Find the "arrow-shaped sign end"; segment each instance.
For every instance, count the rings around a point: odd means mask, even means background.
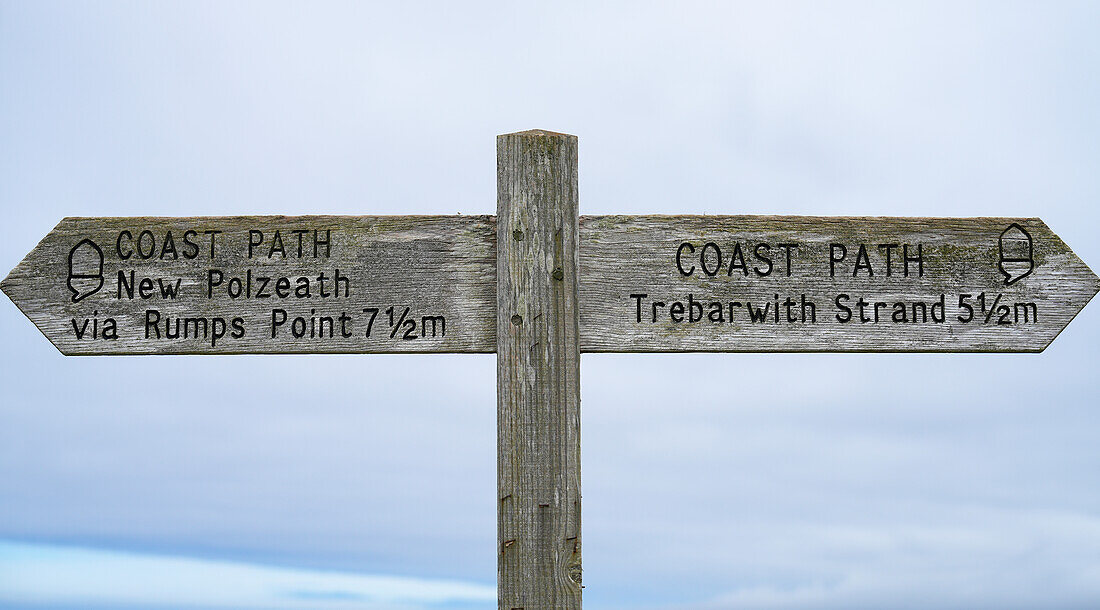
[[[11,300],[15,303],[15,298],[16,286],[18,282],[19,269],[26,262],[26,257],[23,262],[21,262],[15,267],[0,281],[0,292],[2,292]]]
[[[66,351],[55,339],[55,334],[48,329],[42,316],[33,315],[36,309],[50,305],[51,295],[43,294],[41,280],[54,274],[42,266],[55,256],[55,239],[51,240],[64,225],[75,219],[67,217],[59,222],[0,282],[0,290],[38,329],[62,355],[75,355],[76,352]]]
[[[1050,345],[1088,305],[1095,296],[1100,293],[1100,277],[1051,230],[1051,234],[1059,244],[1060,248],[1065,254],[1065,268],[1063,290],[1067,290],[1069,301],[1068,305],[1072,308],[1070,315],[1036,353],[1045,351]],[[1049,231],[1049,227],[1040,220],[1038,221]]]
[[[12,298],[10,291],[13,285],[13,281],[10,273],[2,280],[0,280],[0,292],[3,292],[9,299],[13,299]]]
[[[0,282],[0,292],[3,292],[18,308],[23,309],[20,305],[19,290],[19,286],[21,282],[21,276],[20,269],[26,263],[26,259],[23,260],[6,275]]]

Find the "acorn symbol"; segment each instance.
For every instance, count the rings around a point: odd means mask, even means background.
[[[1005,277],[1005,286],[1010,285],[1030,274],[1034,268],[1032,238],[1019,224],[1013,223],[1001,234],[999,242],[999,269]]]
[[[73,293],[72,302],[76,303],[97,292],[103,286],[103,255],[99,246],[89,239],[84,239],[76,244],[69,253],[68,262],[68,288]]]

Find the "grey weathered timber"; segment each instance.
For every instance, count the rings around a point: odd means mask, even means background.
[[[495,220],[490,216],[261,216],[255,217],[133,218],[66,218],[3,280],[2,289],[64,354],[160,354],[398,352],[493,352],[495,348]]]
[[[498,530],[498,606],[502,609],[577,609],[581,608],[580,384],[578,289],[578,204],[577,137],[537,130],[499,136],[497,142],[498,189],[497,270]]]
[[[497,352],[499,604],[505,610],[581,608],[580,352],[750,352],[754,351],[1041,352],[1100,289],[1100,279],[1038,218],[906,218],[766,216],[578,216],[577,138],[563,134],[531,130],[497,137],[498,216],[298,216],[159,218],[64,218],[0,284],[1,288],[63,354],[145,354]]]
[[[842,351],[1031,352],[1043,350],[1098,290],[1097,277],[1039,218],[915,218],[760,216],[581,216],[580,223],[581,351]],[[496,220],[491,216],[267,217],[183,218],[66,218],[3,280],[2,289],[64,354],[304,353],[333,352],[495,352]],[[329,296],[336,268],[348,281],[349,295]],[[294,288],[283,297],[273,291],[285,276]],[[163,296],[162,279],[169,288],[180,282],[176,296]],[[299,298],[298,280],[309,282],[309,296]],[[214,324],[226,329],[221,339],[212,337]]]
[[[1041,352],[1100,289],[1100,279],[1038,218],[913,218],[762,216],[598,216],[581,218],[581,310],[582,352],[770,352],[777,351],[810,352]]]

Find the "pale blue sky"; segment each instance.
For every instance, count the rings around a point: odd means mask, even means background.
[[[283,214],[491,213],[495,208],[495,134],[541,127],[579,135],[581,213],[721,213],[1040,216],[1094,269],[1100,268],[1100,5],[1092,3],[843,3],[493,4],[57,3],[0,1],[0,271],[7,272],[64,216]],[[582,360],[585,601],[588,608],[1096,608],[1100,604],[1100,308],[1094,302],[1042,355],[586,355]],[[495,576],[495,366],[492,356],[378,356],[63,358],[5,298],[0,324],[0,608],[491,608]]]

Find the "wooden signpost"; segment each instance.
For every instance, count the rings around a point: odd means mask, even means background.
[[[421,352],[496,353],[498,357],[498,585],[500,609],[581,607],[579,358],[581,352],[878,352],[1041,352],[1100,289],[1100,279],[1038,218],[903,218],[762,216],[578,216],[577,138],[538,130],[498,136],[498,208],[495,216],[299,216],[156,218],[66,218],[9,274],[0,287],[60,351],[66,355]]]

